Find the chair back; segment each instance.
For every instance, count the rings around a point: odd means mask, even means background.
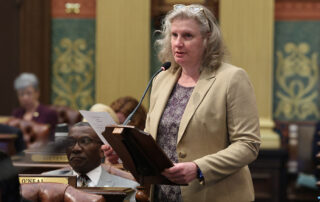
[[[47,124],[39,123],[32,121],[28,121],[21,119],[15,118],[11,118],[7,123],[8,125],[19,128],[22,131],[24,140],[26,144],[27,148],[35,148],[40,147],[44,145],[49,141],[50,131],[50,126]]]
[[[53,105],[49,107],[56,111],[58,116],[58,124],[61,123],[66,123],[70,126],[74,125],[76,123],[81,121],[82,119],[82,117],[78,110],[70,109],[72,108],[65,106],[61,106]]]
[[[28,184],[21,184],[21,192],[23,197],[28,200],[32,201],[47,202],[51,201],[72,202],[90,201],[95,202],[105,202],[104,196],[84,192],[77,189],[71,186],[66,184],[54,183],[30,183]]]

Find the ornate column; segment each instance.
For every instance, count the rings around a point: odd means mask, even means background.
[[[280,140],[279,135],[273,132],[274,123],[272,119],[272,86],[273,48],[274,4],[274,0],[265,0],[261,1],[251,0],[220,0],[220,22],[224,38],[228,49],[231,55],[230,63],[243,68],[247,71],[255,89],[260,119],[262,143],[261,148],[280,148]]]
[[[129,95],[138,98],[142,95],[148,81],[149,74],[150,30],[150,2],[143,0],[130,1],[124,0],[111,1],[101,0],[97,0],[96,35],[96,101],[109,105],[113,101],[119,97]]]

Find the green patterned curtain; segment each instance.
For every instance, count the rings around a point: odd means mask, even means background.
[[[58,105],[68,106],[75,109],[87,109],[94,104],[95,92],[95,19],[53,19],[52,24],[52,94],[51,98],[53,104]]]
[[[275,48],[274,81],[274,102],[273,109],[274,119],[278,120],[293,121],[313,121],[319,119],[320,100],[319,95],[319,71],[320,63],[319,59],[320,47],[320,22],[314,21],[278,21],[275,25]]]

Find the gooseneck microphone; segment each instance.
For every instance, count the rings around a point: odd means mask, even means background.
[[[167,70],[171,66],[171,62],[166,62],[164,63],[163,63],[160,69],[155,73],[154,74],[151,78],[147,86],[147,87],[144,92],[142,97],[137,105],[133,111],[131,112],[123,123],[123,125],[127,125],[131,120],[131,119],[135,113],[142,103],[143,100],[147,92],[150,87],[153,80],[156,75],[163,71]]]

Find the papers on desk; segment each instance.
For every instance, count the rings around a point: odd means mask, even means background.
[[[81,115],[85,118],[97,134],[101,140],[104,144],[109,145],[109,144],[106,140],[102,134],[105,130],[105,127],[109,125],[113,125],[117,123],[112,119],[112,118],[110,114],[106,112],[94,112],[82,110],[80,110]]]

